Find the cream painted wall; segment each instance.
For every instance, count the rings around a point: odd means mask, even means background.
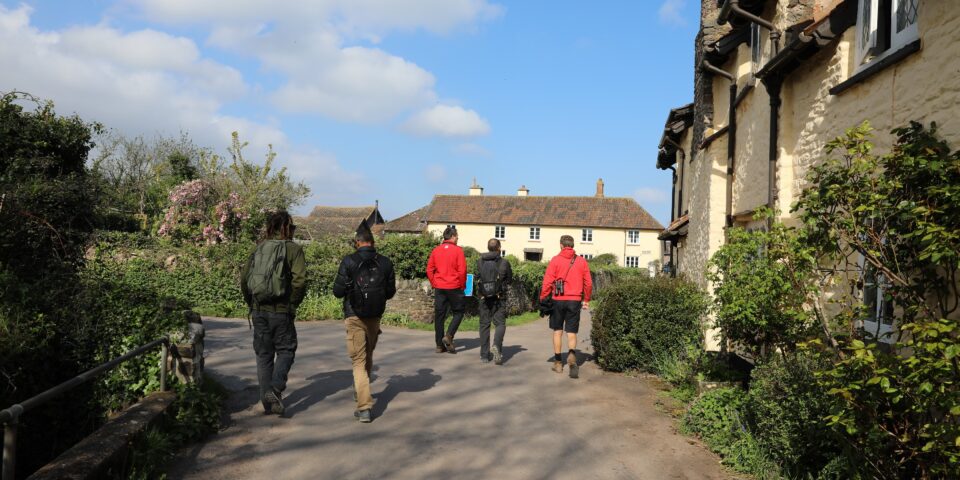
[[[923,49],[892,65],[838,95],[830,95],[829,90],[855,74],[855,27],[849,28],[838,42],[826,47],[788,76],[783,86],[780,118],[779,153],[776,176],[777,207],[785,221],[791,221],[790,207],[807,185],[805,177],[810,168],[825,160],[825,144],[846,131],[867,119],[875,129],[876,152],[888,152],[892,139],[890,130],[914,120],[929,124],[932,120],[938,124],[940,136],[955,148],[960,148],[960,82],[956,79],[960,70],[960,11],[951,1],[921,0],[918,24]],[[690,215],[689,236],[681,243],[678,271],[709,290],[702,273],[708,259],[722,243],[725,206],[726,137],[715,140],[706,150],[698,152],[684,179],[684,195],[688,200]],[[766,203],[768,170],[769,120],[769,96],[759,81],[737,109],[738,123],[733,212],[738,213]],[[707,135],[727,123],[728,83],[725,79],[714,77],[713,88],[714,128],[707,128]],[[740,89],[749,79],[750,50],[743,45],[723,69],[737,73]],[[789,0],[780,0],[771,20],[778,25],[783,24]]]
[[[538,248],[543,250],[543,260],[547,261],[560,251],[560,236],[565,235],[573,236],[577,253],[597,255],[611,253],[616,255],[619,266],[625,266],[625,257],[637,255],[640,268],[647,268],[650,263],[661,259],[661,245],[657,237],[660,232],[656,230],[639,230],[639,241],[635,244],[627,244],[627,229],[593,228],[593,242],[581,242],[582,234],[581,228],[569,227],[540,227],[540,240],[530,240],[530,226],[505,225],[505,238],[501,239],[501,248],[508,255],[513,255],[523,260],[525,248]],[[460,246],[470,246],[482,253],[487,251],[487,242],[495,235],[495,224],[456,224]],[[440,238],[446,224],[429,223],[427,230]]]

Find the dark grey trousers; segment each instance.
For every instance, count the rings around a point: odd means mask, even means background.
[[[260,311],[255,310],[251,313],[254,333],[253,345],[256,356],[258,379],[260,390],[260,399],[263,400],[265,395],[271,388],[279,392],[285,390],[289,371],[293,363],[297,346],[297,336],[292,314]]]
[[[480,316],[479,325],[480,347],[480,354],[481,358],[488,358],[490,349],[490,329],[491,323],[495,326],[494,340],[494,344],[502,353],[503,340],[506,327],[505,323],[506,315],[506,307],[500,299],[481,299],[479,302],[479,312]]]
[[[448,308],[452,313],[452,319],[446,331],[447,336],[454,337],[464,316],[465,308],[465,298],[463,290],[455,289],[435,289],[435,314],[434,321],[436,346],[442,346],[442,339],[444,335],[444,325]]]

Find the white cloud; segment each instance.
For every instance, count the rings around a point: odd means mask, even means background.
[[[457,106],[440,104],[417,113],[410,118],[403,124],[402,129],[411,133],[424,136],[436,135],[450,137],[473,137],[485,135],[490,132],[489,124],[474,111]]]
[[[277,164],[289,167],[294,178],[304,178],[315,192],[349,194],[361,191],[364,178],[343,170],[334,157],[292,145],[278,125],[222,113],[227,101],[250,90],[240,73],[233,68],[202,57],[199,48],[192,40],[152,30],[124,32],[103,25],[71,28],[61,31],[43,31],[31,25],[29,6],[9,10],[0,4],[0,63],[5,67],[0,79],[0,91],[21,90],[54,102],[60,114],[77,113],[87,121],[98,121],[126,135],[176,134],[185,130],[199,145],[211,147],[223,154],[233,131],[239,131],[243,140],[249,142],[248,156],[259,159],[270,143],[278,151]]]
[[[651,204],[657,204],[665,202],[669,200],[669,193],[661,189],[646,187],[641,187],[634,191],[633,196],[642,206],[644,203]]]
[[[266,70],[282,74],[282,84],[268,94],[277,107],[287,112],[310,113],[348,122],[387,124],[398,118],[437,103],[439,96],[435,90],[435,78],[431,73],[411,61],[379,49],[357,44],[366,41],[377,42],[390,32],[422,30],[442,34],[458,29],[470,29],[480,22],[495,18],[503,13],[502,7],[480,0],[322,0],[307,2],[263,2],[259,0],[133,0],[140,4],[147,16],[172,23],[209,25],[211,32],[208,41],[210,45],[257,59]]]
[[[687,24],[687,20],[683,17],[682,12],[686,4],[686,0],[665,0],[659,8],[658,13],[660,22],[664,24],[678,26],[684,26]]]

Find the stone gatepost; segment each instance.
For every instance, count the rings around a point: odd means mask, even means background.
[[[179,380],[185,384],[198,383],[202,381],[204,365],[204,344],[205,330],[200,315],[190,310],[185,310],[183,314],[186,322],[186,332],[181,339],[171,338],[174,342],[171,349],[171,369]]]

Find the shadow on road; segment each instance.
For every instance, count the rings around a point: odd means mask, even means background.
[[[521,346],[517,345],[513,345],[509,346],[504,346],[502,350],[502,355],[503,363],[506,364],[516,355],[522,352],[527,351],[527,349]]]
[[[400,393],[410,393],[423,392],[432,388],[440,381],[442,377],[433,373],[433,369],[426,368],[418,370],[417,375],[397,375],[391,376],[387,383],[386,388],[378,394],[373,395],[376,401],[372,410],[373,418],[381,417],[387,409],[390,402]]]
[[[340,391],[353,386],[353,376],[351,370],[336,370],[336,371],[320,373],[307,378],[311,383],[290,393],[284,400],[286,407],[285,417],[292,417],[318,403],[324,399]]]

